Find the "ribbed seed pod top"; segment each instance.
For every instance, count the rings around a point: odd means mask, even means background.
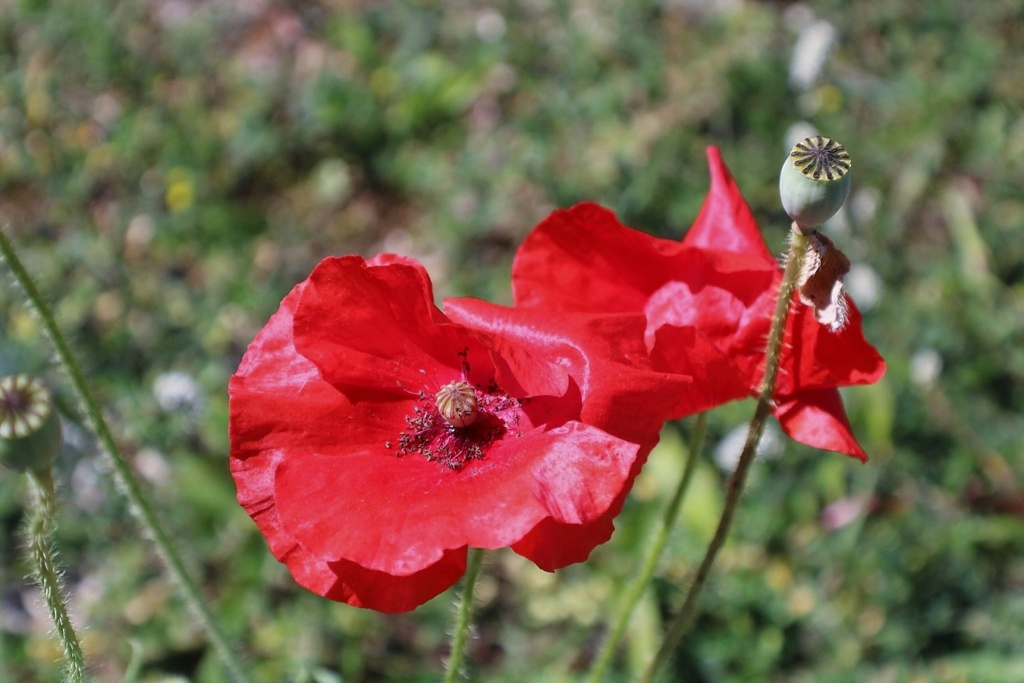
[[[62,442],[60,422],[49,392],[40,379],[24,374],[0,377],[0,463],[18,471],[34,470],[40,472],[48,470],[59,452]]]

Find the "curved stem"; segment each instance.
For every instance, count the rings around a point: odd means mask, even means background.
[[[639,679],[638,683],[650,683],[678,645],[694,621],[698,599],[706,583],[718,553],[728,536],[749,469],[755,457],[757,446],[764,431],[770,411],[779,369],[782,344],[787,316],[807,249],[808,238],[795,229],[791,231],[791,241],[782,282],[779,291],[766,350],[765,369],[754,414],[750,422],[747,438],[737,466],[729,482],[725,504],[718,526],[701,563],[680,612],[676,615],[654,659]]]
[[[620,602],[609,631],[587,679],[587,683],[598,683],[607,672],[636,604],[649,584],[666,545],[671,531],[677,521],[681,504],[692,480],[699,454],[702,450],[707,425],[708,413],[703,411],[697,417],[684,469],[679,483],[664,513],[660,526],[647,549],[640,572],[629,586]]]
[[[70,683],[81,683],[86,680],[84,657],[79,639],[68,614],[66,600],[60,585],[60,579],[51,542],[51,534],[54,527],[56,497],[52,471],[48,468],[40,472],[30,470],[26,472],[30,486],[32,500],[30,515],[27,522],[27,534],[29,554],[33,567],[34,578],[38,584],[54,625],[56,635],[63,649],[66,667],[65,680]]]
[[[444,683],[453,683],[459,679],[464,658],[465,645],[468,638],[474,604],[474,590],[482,565],[484,554],[483,549],[470,548],[467,570],[464,578],[461,597],[457,609],[455,628],[452,635],[451,650]]]
[[[237,683],[249,683],[249,678],[231,650],[213,615],[188,572],[180,555],[173,545],[120,450],[103,416],[98,404],[91,394],[83,373],[74,358],[69,345],[57,325],[52,312],[25,268],[4,231],[0,228],[0,255],[10,268],[29,304],[38,314],[77,395],[85,413],[89,426],[97,438],[114,471],[119,490],[127,497],[134,516],[153,542],[169,573],[179,587],[182,597],[197,616],[222,664]]]

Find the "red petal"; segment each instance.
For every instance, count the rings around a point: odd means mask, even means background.
[[[553,313],[549,311],[502,307],[474,299],[446,299],[445,310],[452,319],[476,331],[504,358],[515,358],[517,348],[545,356],[549,363],[567,370],[579,388],[582,404],[580,419],[618,437],[640,444],[658,435],[664,421],[679,412],[690,391],[690,378],[672,368],[654,366],[643,341],[645,321],[642,315],[596,315],[585,313]]]
[[[782,360],[784,371],[780,376],[778,393],[784,395],[803,390],[872,383],[883,377],[886,367],[884,361],[876,349],[864,339],[860,311],[849,301],[849,318],[845,327],[837,333],[816,322],[811,307],[795,304],[787,324],[787,335]]]
[[[417,456],[391,457],[384,450],[317,454],[290,453],[276,471],[275,500],[284,527],[309,551],[326,560],[348,559],[365,567],[399,575],[414,573],[438,561],[444,551],[466,546],[496,548],[514,543],[546,516],[567,523],[589,522],[604,512],[621,489],[638,448],[580,423],[570,423],[549,431],[535,430],[520,437],[509,435],[490,447],[482,460],[472,460],[456,473]]]
[[[614,530],[614,520],[621,511],[627,497],[649,454],[658,441],[658,435],[642,445],[629,477],[622,490],[606,511],[594,521],[584,524],[564,524],[551,519],[544,520],[512,547],[515,552],[527,558],[546,571],[553,571],[571,564],[585,561],[596,547],[609,540]]]
[[[641,311],[648,295],[671,277],[675,266],[670,257],[682,251],[679,242],[658,239],[622,226],[612,212],[593,203],[581,203],[569,209],[554,211],[532,231],[517,251],[512,268],[514,301],[520,307],[560,310],[586,310],[604,313]]]
[[[734,360],[722,351],[695,327],[678,327],[666,326],[658,329],[655,353],[664,354],[674,371],[692,377],[692,382],[682,402],[671,418],[676,419],[706,411],[734,400],[750,396],[750,376],[739,371]]]
[[[595,521],[584,525],[569,525],[559,523],[549,518],[542,521],[518,542],[512,545],[512,549],[518,554],[527,558],[543,570],[551,572],[571,564],[586,561],[594,549],[610,539],[614,530],[613,520],[620,512],[628,490],[624,490],[623,494],[607,512]]]
[[[685,276],[667,284],[652,295],[646,308],[649,332],[667,327],[693,327],[702,343],[709,351],[713,349],[730,360],[735,368],[732,374],[744,377],[747,390],[759,381],[764,357],[764,349],[770,326],[771,309],[774,305],[770,295],[774,290],[772,274],[754,271],[731,277],[690,278]],[[662,348],[666,356],[685,355],[690,357],[678,359],[676,367],[685,368],[705,361],[701,349],[690,351],[682,347],[674,349]]]
[[[379,398],[383,391],[405,395],[420,388],[425,375],[440,384],[462,378],[459,351],[468,348],[471,361],[489,378],[491,373],[487,353],[462,330],[448,321],[434,304],[429,280],[421,267],[393,262],[384,266],[373,266],[357,256],[324,259],[314,270],[307,281],[295,313],[294,332],[296,349],[316,365],[324,379],[346,393],[351,399]]]
[[[813,447],[843,453],[866,462],[867,456],[854,437],[838,390],[833,389],[802,391],[797,393],[778,405],[773,412],[785,432],[795,440]]]
[[[327,598],[354,606],[385,612],[402,612],[411,610],[433,598],[454,584],[465,571],[466,556],[465,549],[453,550],[445,553],[440,561],[413,575],[398,576],[371,570],[347,561],[328,562],[309,553],[283,529],[273,499],[274,455],[268,454],[246,460],[231,460],[232,472],[238,485],[238,499],[251,516],[266,539],[274,556],[288,568],[296,582],[312,592]]]
[[[303,282],[294,288],[249,347],[229,385],[230,405],[229,429],[233,458],[247,458],[266,451],[314,448],[345,435],[345,423],[338,416],[351,408],[349,404],[335,388],[323,381],[316,367],[294,349],[292,334],[294,309],[307,283]]]
[[[711,187],[696,221],[687,233],[683,241],[685,246],[703,249],[739,253],[759,259],[763,263],[775,266],[775,260],[764,241],[755,219],[724,162],[717,147],[710,146],[706,149],[711,179]]]

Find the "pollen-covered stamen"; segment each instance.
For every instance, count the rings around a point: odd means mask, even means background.
[[[456,381],[443,386],[437,393],[435,397],[435,404],[440,415],[450,426],[457,428],[466,427],[474,423],[479,415],[478,401],[475,389],[466,381]]]
[[[39,379],[26,375],[16,375],[0,378],[0,439],[18,439],[27,436],[40,428],[52,411],[52,407],[48,391]]]
[[[794,146],[790,154],[793,164],[804,176],[817,180],[835,181],[842,178],[851,168],[851,157],[843,145],[830,138],[818,135],[813,137],[806,138]]]

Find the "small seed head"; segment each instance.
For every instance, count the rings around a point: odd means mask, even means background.
[[[475,389],[466,381],[456,381],[443,386],[437,393],[435,399],[436,406],[441,417],[451,426],[457,428],[467,427],[475,422],[479,415],[478,401]]]
[[[0,463],[20,471],[30,469],[41,471],[48,469],[59,452],[62,441],[59,418],[53,406],[50,394],[40,379],[23,374],[0,377]]]
[[[851,160],[850,155],[841,144],[831,139],[819,135],[803,139],[793,147],[782,168],[780,175],[780,195],[784,209],[801,230],[806,233],[828,220],[841,208],[849,193]]]

